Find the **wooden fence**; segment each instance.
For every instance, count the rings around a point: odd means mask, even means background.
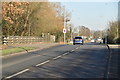
[[[51,35],[43,37],[37,37],[29,36],[31,37],[25,36],[14,36],[2,37],[2,44],[21,44],[28,43],[41,42],[55,42],[55,36]]]

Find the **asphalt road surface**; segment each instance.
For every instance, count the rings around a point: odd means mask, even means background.
[[[104,78],[106,74],[106,70],[108,57],[109,52],[106,46],[106,45],[93,44],[89,43],[90,44],[80,45],[60,45],[46,49],[29,53],[19,55],[6,58],[3,58],[2,63],[3,77],[10,78]]]

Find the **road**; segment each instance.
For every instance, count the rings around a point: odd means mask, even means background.
[[[104,45],[93,44],[89,43],[90,44],[80,45],[60,45],[46,49],[38,51],[28,53],[19,55],[6,58],[3,58],[2,63],[3,77],[12,78],[47,78],[45,77],[52,78],[104,78],[106,74],[106,69],[108,57],[109,52],[106,46]]]

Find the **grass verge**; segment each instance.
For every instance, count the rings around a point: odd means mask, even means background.
[[[9,49],[0,50],[1,51],[2,51],[1,55],[2,53],[2,56],[15,53],[19,52],[23,52],[23,51],[37,49],[34,47],[18,47]]]

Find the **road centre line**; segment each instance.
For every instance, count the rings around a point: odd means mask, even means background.
[[[37,67],[47,63],[51,61],[50,60],[46,60],[48,61],[45,61],[41,63],[36,65]]]
[[[23,70],[17,73],[7,77],[5,78],[8,79],[14,77],[25,72],[29,70],[30,69],[27,69]],[[59,58],[70,53],[70,52],[67,52],[65,53],[54,58],[53,57],[54,60]],[[41,63],[36,65],[36,67],[43,65],[49,62],[50,62],[50,60],[46,60],[48,61],[45,61]],[[72,52],[76,50],[72,50],[71,52]]]
[[[73,52],[75,50],[70,51]]]
[[[5,78],[8,79],[14,77],[25,72],[29,70],[30,69],[27,69],[23,70],[17,73],[7,77]]]
[[[79,49],[79,47],[75,48],[78,49]]]
[[[65,53],[64,52],[63,56],[69,54],[69,52]]]
[[[54,60],[59,58],[62,57],[61,55],[56,57],[52,59],[54,59]]]

